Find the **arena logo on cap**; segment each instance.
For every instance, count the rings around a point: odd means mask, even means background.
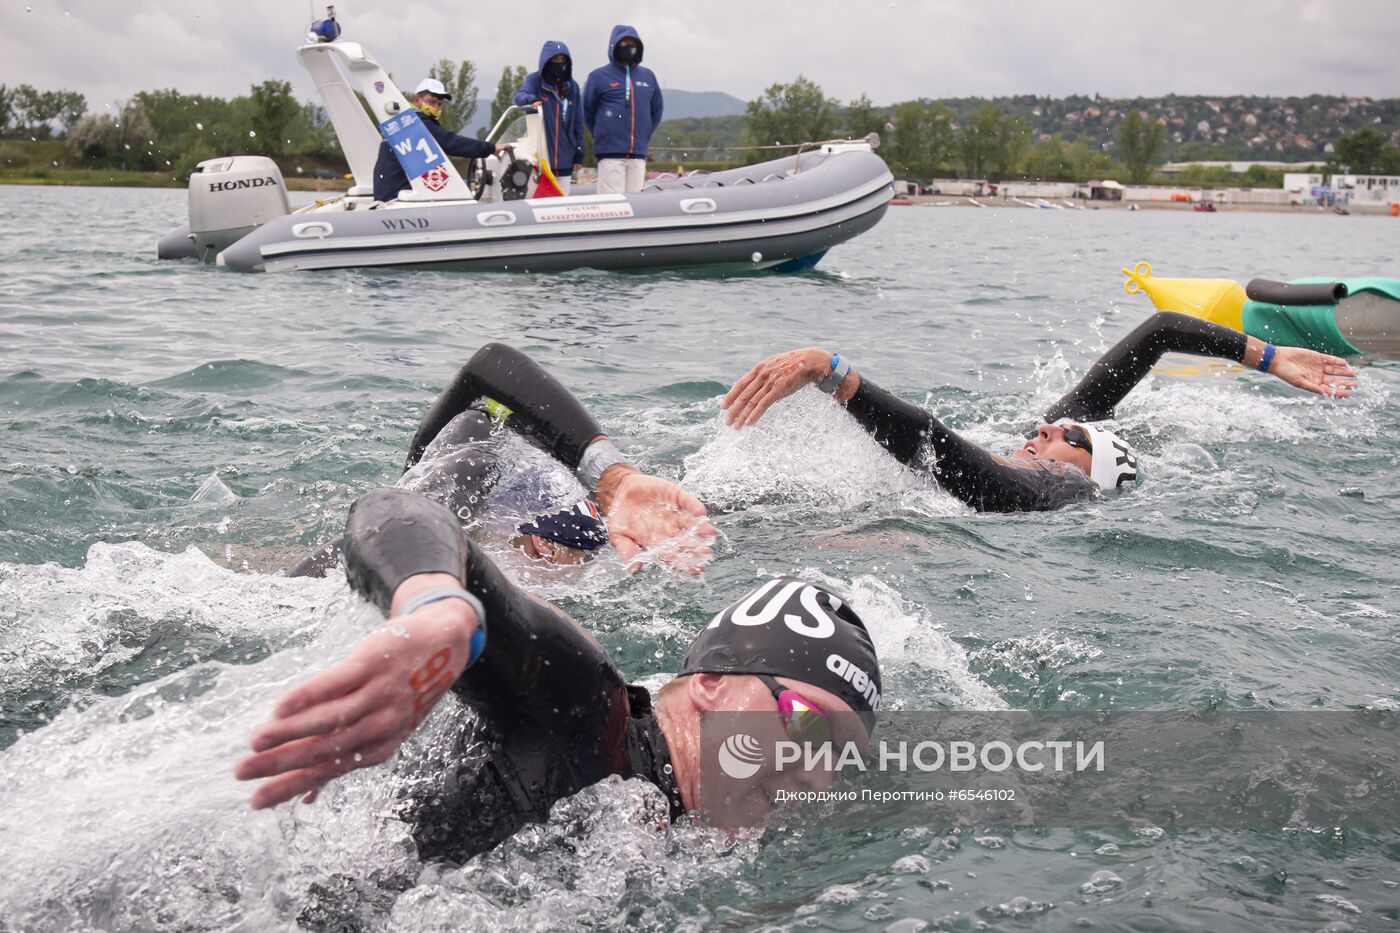
[[[881,703],[880,693],[873,680],[867,672],[856,664],[838,654],[831,654],[827,659],[826,665],[829,670],[848,683],[867,700],[872,710],[879,710]]]

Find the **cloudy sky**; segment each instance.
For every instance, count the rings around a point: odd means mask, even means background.
[[[552,37],[570,44],[579,74],[603,62],[610,26],[623,21],[637,27],[646,44],[646,61],[671,88],[724,91],[749,100],[769,84],[805,74],[842,101],[866,92],[879,104],[923,96],[1095,93],[1109,96],[1179,94],[1334,94],[1400,97],[1400,3],[1395,0],[1181,0],[1161,5],[1115,0],[808,0],[599,0],[491,3],[486,0],[344,0],[336,5],[347,39],[360,40],[401,83],[410,83],[440,56],[477,62],[484,97],[491,94],[503,65],[535,63],[541,41]],[[236,96],[267,76],[291,80],[303,98],[313,89],[292,55],[311,17],[305,0],[0,0],[0,83],[77,89],[93,103],[123,99],[138,90],[167,87],[222,96]]]

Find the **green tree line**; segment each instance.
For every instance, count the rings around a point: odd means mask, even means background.
[[[201,161],[223,155],[255,154],[278,158],[293,156],[343,165],[337,138],[325,110],[316,102],[295,100],[290,82],[270,80],[251,86],[248,94],[228,99],[170,89],[138,92],[125,101],[89,113],[84,95],[69,90],[39,91],[25,84],[12,89],[0,84],[0,138],[63,140],[66,154],[77,166],[141,171],[169,171],[177,177],[187,177]],[[442,59],[430,67],[427,74],[442,81],[452,97],[442,116],[445,127],[465,131],[477,113],[477,70],[474,62]],[[504,68],[492,106],[491,123],[511,104],[511,98],[527,72],[522,66]]]
[[[1157,106],[1106,111],[1116,119],[1110,139],[1095,142],[1083,134],[1048,133],[1033,128],[1027,114],[1080,105],[1085,119],[1099,110],[1069,98],[1059,102],[1038,98],[948,102],[920,99],[877,108],[865,94],[843,105],[801,74],[791,83],[775,83],[747,105],[744,116],[665,121],[652,142],[657,161],[701,159],[712,165],[764,160],[784,151],[765,148],[835,138],[881,137],[880,153],[898,176],[916,180],[953,176],[999,180],[1014,178],[1073,181],[1108,177],[1136,183],[1148,180],[1164,160],[1177,112],[1195,115],[1179,98],[1162,98]],[[80,166],[168,172],[183,178],[202,160],[222,155],[251,153],[286,159],[292,155],[342,165],[338,143],[323,107],[294,99],[289,82],[270,80],[251,86],[247,95],[227,99],[169,89],[139,92],[126,101],[89,112],[85,96],[72,90],[39,90],[27,84],[0,87],[0,138],[62,140],[69,159]],[[442,118],[445,126],[465,132],[474,119],[482,121],[473,131],[483,133],[508,106],[527,69],[510,65],[502,70],[488,116],[477,113],[477,71],[473,62],[441,59],[428,70],[454,95]],[[1327,167],[1359,174],[1400,174],[1400,150],[1384,132],[1367,126],[1333,137]],[[1226,173],[1202,167],[1189,171],[1183,180],[1197,184],[1239,183]],[[1282,184],[1279,174],[1260,168],[1249,177],[1254,184]],[[1298,110],[1322,108],[1330,99],[1290,99]],[[1392,101],[1378,101],[1371,109],[1384,110]]]
[[[40,91],[25,83],[12,88],[0,83],[0,137],[25,138],[44,140],[52,138],[56,131],[60,136],[85,113],[87,105],[85,96],[72,90]]]
[[[270,80],[251,86],[248,95],[227,99],[169,89],[139,92],[127,100],[90,113],[83,95],[66,90],[40,92],[24,84],[11,90],[0,84],[0,138],[62,139],[66,154],[76,165],[142,171],[171,171],[183,177],[201,160],[227,154],[257,154],[275,157],[292,154],[337,161],[340,156],[337,140],[323,108],[311,102],[297,102],[289,82]]]
[[[680,151],[737,143],[741,147],[783,146],[837,137],[858,139],[874,131],[882,138],[879,152],[897,175],[914,180],[956,177],[994,180],[1021,179],[1082,182],[1095,178],[1116,178],[1132,183],[1147,183],[1165,160],[1170,122],[1165,114],[1132,107],[1121,115],[1111,142],[1093,145],[1083,139],[1033,131],[1025,119],[988,100],[960,115],[945,103],[921,99],[877,109],[865,94],[843,107],[809,79],[801,76],[789,84],[776,83],[747,105],[740,134],[723,139],[723,124],[714,120],[662,125],[662,132]],[[1360,174],[1400,174],[1400,150],[1381,132],[1365,127],[1333,139],[1333,153],[1325,161],[1332,171],[1343,169]],[[1254,165],[1241,180],[1224,169],[1194,166],[1182,180],[1194,184],[1243,184],[1260,187],[1282,186],[1282,173]],[[773,157],[772,150],[749,149],[747,161]]]
[[[228,99],[170,89],[137,92],[127,100],[89,112],[84,95],[69,90],[39,91],[27,85],[10,88],[0,84],[0,138],[62,140],[68,157],[76,166],[144,171],[168,171],[180,178],[192,172],[200,161],[222,155],[257,154],[277,158],[295,156],[343,165],[338,142],[325,110],[317,103],[295,99],[290,82],[270,80],[251,86],[248,94]],[[454,64],[444,58],[428,71],[443,81],[454,94],[449,125],[466,125],[476,107],[475,67],[469,60]]]
[[[988,102],[962,122],[947,105],[925,99],[903,102],[891,108],[876,108],[865,94],[843,107],[810,80],[800,75],[793,83],[770,85],[763,95],[747,104],[741,145],[755,147],[780,146],[832,138],[862,138],[873,132],[881,138],[879,153],[898,176],[914,179],[954,176],[999,179],[1029,175],[1050,179],[1073,179],[1111,174],[1120,166],[1110,157],[1080,143],[1066,144],[1055,138],[1033,143],[1026,123]],[[760,149],[749,152],[749,161],[772,157],[773,152]]]

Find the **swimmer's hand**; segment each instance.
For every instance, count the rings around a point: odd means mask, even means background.
[[[816,346],[778,354],[761,361],[735,383],[721,403],[721,407],[726,410],[726,423],[737,428],[747,427],[757,423],[765,412],[774,404],[805,386],[819,384],[831,374],[831,353]],[[853,369],[839,385],[834,397],[842,404],[849,400],[859,386],[859,376]]]
[[[299,796],[309,804],[326,783],[355,769],[376,766],[391,757],[405,738],[423,721],[461,673],[469,658],[471,637],[477,626],[475,611],[461,599],[445,599],[425,605],[411,615],[391,619],[357,643],[350,656],[287,693],[275,707],[272,719],[253,734],[250,745],[254,753],[237,762],[234,773],[237,780],[267,779],[255,791],[250,801],[254,809],[271,807]],[[408,578],[397,588],[391,608],[396,608],[417,592],[431,586],[461,586],[460,581],[448,574],[419,574]]]
[[[1326,396],[1342,398],[1348,397],[1357,384],[1355,371],[1345,359],[1304,348],[1278,346],[1268,371],[1289,384],[1301,389]]]
[[[642,550],[654,550],[663,564],[692,575],[700,575],[712,554],[712,543],[718,531],[706,520],[707,510],[698,498],[666,479],[644,474],[626,463],[609,466],[600,479],[596,493],[597,502],[606,519],[610,540],[632,573],[642,566],[635,559]]]

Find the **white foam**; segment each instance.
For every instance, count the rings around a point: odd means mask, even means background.
[[[888,683],[892,672],[904,677],[917,677],[923,681],[918,689],[920,705],[930,702],[957,709],[1007,709],[1007,704],[1000,695],[971,672],[968,654],[946,631],[929,610],[910,605],[887,581],[873,574],[864,574],[847,581],[829,575],[818,568],[807,568],[800,576],[818,581],[837,592],[845,594],[850,605],[855,608],[870,634],[881,663],[883,679]],[[899,709],[905,707],[896,693],[892,699],[887,688],[885,709]]]
[[[248,786],[234,782],[231,771],[254,727],[266,717],[276,698],[311,672],[344,655],[377,614],[355,601],[337,600],[325,614],[307,604],[323,605],[337,583],[237,575],[220,569],[194,551],[158,556],[139,545],[95,546],[87,566],[77,572],[47,566],[8,576],[7,584],[32,595],[49,588],[52,604],[66,607],[68,627],[43,626],[55,650],[71,649],[87,636],[101,637],[102,616],[86,611],[131,601],[149,618],[174,609],[203,616],[225,633],[254,632],[286,642],[293,633],[315,638],[252,665],[201,662],[82,709],[74,705],[0,754],[0,785],[6,786],[8,805],[0,811],[0,876],[12,880],[0,888],[0,914],[28,929],[89,925],[104,928],[207,927],[211,918],[263,915],[265,896],[275,901],[289,867],[307,876],[332,870],[347,852],[368,852],[383,830],[367,809],[345,824],[340,845],[301,853],[286,833],[297,823],[292,811],[256,814],[247,808]],[[385,784],[354,776],[334,793],[384,798]],[[357,866],[369,870],[375,860],[362,857]],[[318,811],[334,819],[333,807]]]
[[[738,430],[726,426],[720,414],[706,425],[709,435],[703,447],[685,459],[685,485],[705,501],[729,506],[771,499],[812,504],[834,511],[844,511],[894,495],[927,490],[928,485],[883,451],[854,419],[817,390],[803,391],[775,405],[755,427]]]
[[[57,693],[65,682],[84,682],[99,677],[103,670],[128,663],[143,652],[184,650],[182,634],[203,636],[195,654],[246,643],[282,645],[318,615],[338,585],[333,581],[260,577],[226,571],[193,546],[178,554],[169,554],[134,543],[92,545],[83,568],[71,569],[52,564],[36,565],[0,564],[0,673],[8,693],[17,694],[27,686]],[[148,664],[156,670],[170,665],[153,658]]]
[[[666,808],[659,792],[649,784],[612,778],[555,805],[548,823],[526,827],[497,849],[471,860],[463,869],[429,870],[394,904],[390,920],[392,928],[420,930],[554,930],[612,927],[624,909],[629,928],[699,929],[705,918],[692,915],[693,904],[682,914],[667,902],[675,895],[692,895],[697,886],[720,884],[728,887],[751,868],[758,851],[755,841],[731,843],[724,833],[685,826],[662,832],[657,828]]]

